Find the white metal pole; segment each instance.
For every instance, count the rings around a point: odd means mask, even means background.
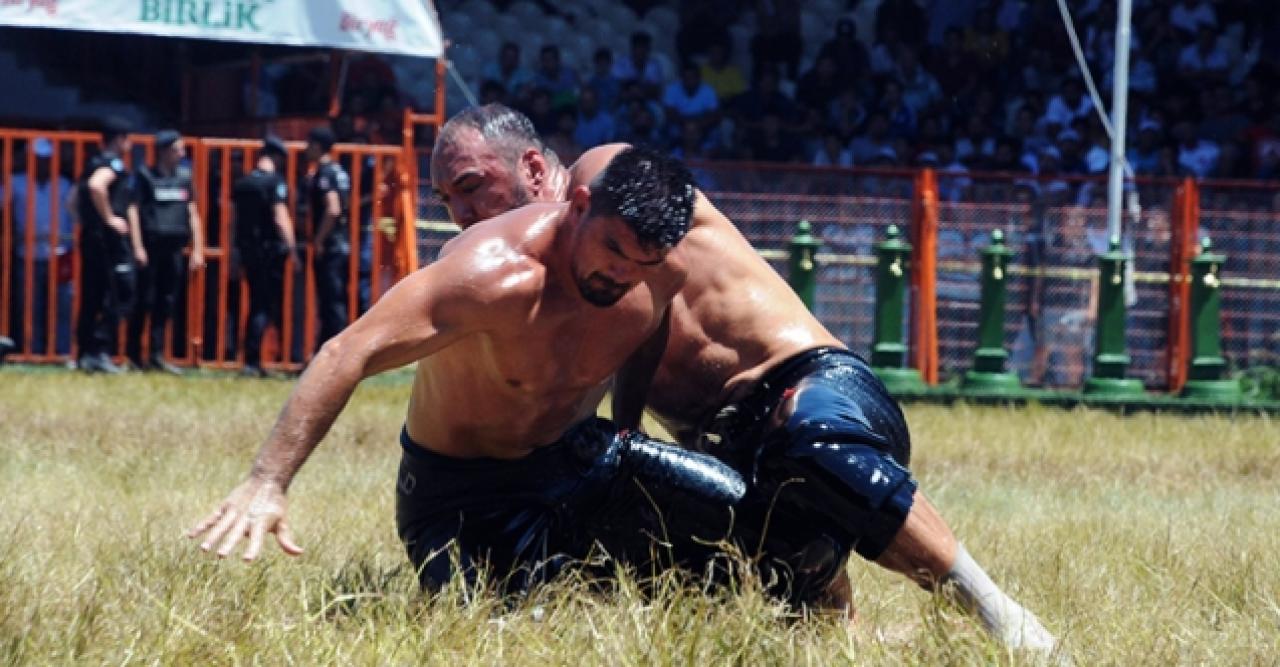
[[[1123,191],[1129,62],[1132,0],[1119,0],[1115,37],[1114,65],[1113,76],[1111,156],[1109,168],[1108,207],[1108,235],[1110,240],[1120,241],[1123,206]]]

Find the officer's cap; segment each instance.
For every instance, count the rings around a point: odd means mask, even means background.
[[[127,135],[133,131],[133,124],[128,120],[122,117],[116,116],[112,116],[104,119],[102,123],[102,132],[104,141],[108,142],[122,136]]]
[[[308,140],[320,146],[323,151],[329,151],[336,142],[336,138],[332,130],[326,126],[318,126],[311,129],[308,134]]]
[[[267,135],[263,141],[263,153],[283,158],[287,155],[287,149],[283,141],[278,137],[274,135]]]
[[[177,142],[181,137],[177,131],[170,129],[166,129],[157,132],[154,139],[155,145],[158,149],[167,149]]]

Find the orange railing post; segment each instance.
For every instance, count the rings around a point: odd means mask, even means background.
[[[938,193],[936,175],[932,169],[926,168],[916,174],[913,204],[912,244],[914,248],[911,276],[912,294],[912,357],[915,368],[920,371],[923,380],[930,385],[936,385],[939,380],[936,292],[936,266],[938,223]]]
[[[1183,180],[1176,190],[1172,207],[1172,224],[1170,250],[1170,265],[1167,363],[1170,393],[1177,394],[1187,381],[1187,364],[1190,354],[1190,262],[1196,251],[1196,239],[1199,223],[1199,195],[1198,186],[1194,179],[1188,177]]]

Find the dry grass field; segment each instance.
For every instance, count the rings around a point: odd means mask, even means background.
[[[134,376],[107,378],[9,369],[0,375],[0,664],[330,664],[633,665],[1020,664],[1028,657],[1004,653],[952,606],[860,561],[850,564],[861,620],[854,629],[831,617],[796,623],[752,589],[714,595],[669,585],[649,600],[627,585],[607,596],[568,584],[552,587],[511,608],[459,588],[429,600],[419,594],[392,524],[393,479],[407,387],[391,380],[364,386],[290,491],[295,531],[307,553],[293,560],[274,549],[258,564],[212,560],[181,535],[241,478],[291,385],[282,381]],[[1077,665],[1280,665],[1280,426],[1266,418],[1119,416],[1101,412],[962,407],[910,407],[917,475],[977,559],[1063,638]]]

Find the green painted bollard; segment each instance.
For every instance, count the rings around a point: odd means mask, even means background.
[[[1138,379],[1125,377],[1130,360],[1126,350],[1126,307],[1124,301],[1124,280],[1128,257],[1120,248],[1120,239],[1112,237],[1108,251],[1099,256],[1100,277],[1093,374],[1086,382],[1084,392],[1092,396],[1111,397],[1131,397],[1142,394],[1144,390],[1142,382]]]
[[[903,339],[903,318],[905,302],[905,287],[908,275],[908,262],[912,247],[901,239],[901,232],[895,224],[887,229],[887,238],[875,247],[878,258],[876,280],[875,320],[871,363],[874,371],[891,392],[908,391],[924,391],[926,388],[918,369],[904,367],[907,349]]]
[[[1182,391],[1182,397],[1237,403],[1243,397],[1238,380],[1224,378],[1227,363],[1222,356],[1220,326],[1221,290],[1220,273],[1226,259],[1225,255],[1212,252],[1210,238],[1202,239],[1200,254],[1191,263],[1190,313],[1191,317],[1191,357],[1188,368],[1187,381]]]
[[[999,393],[1016,392],[1021,389],[1017,375],[1006,371],[1007,352],[1004,347],[1004,324],[1006,301],[1006,283],[1008,262],[1013,253],[1005,245],[1002,231],[996,228],[991,235],[991,244],[981,251],[982,257],[981,296],[978,332],[979,340],[972,369],[964,375],[963,388],[985,393]]]
[[[809,309],[813,311],[816,289],[816,253],[822,244],[820,240],[812,235],[810,222],[803,220],[797,224],[796,232],[789,244],[789,283]]]

